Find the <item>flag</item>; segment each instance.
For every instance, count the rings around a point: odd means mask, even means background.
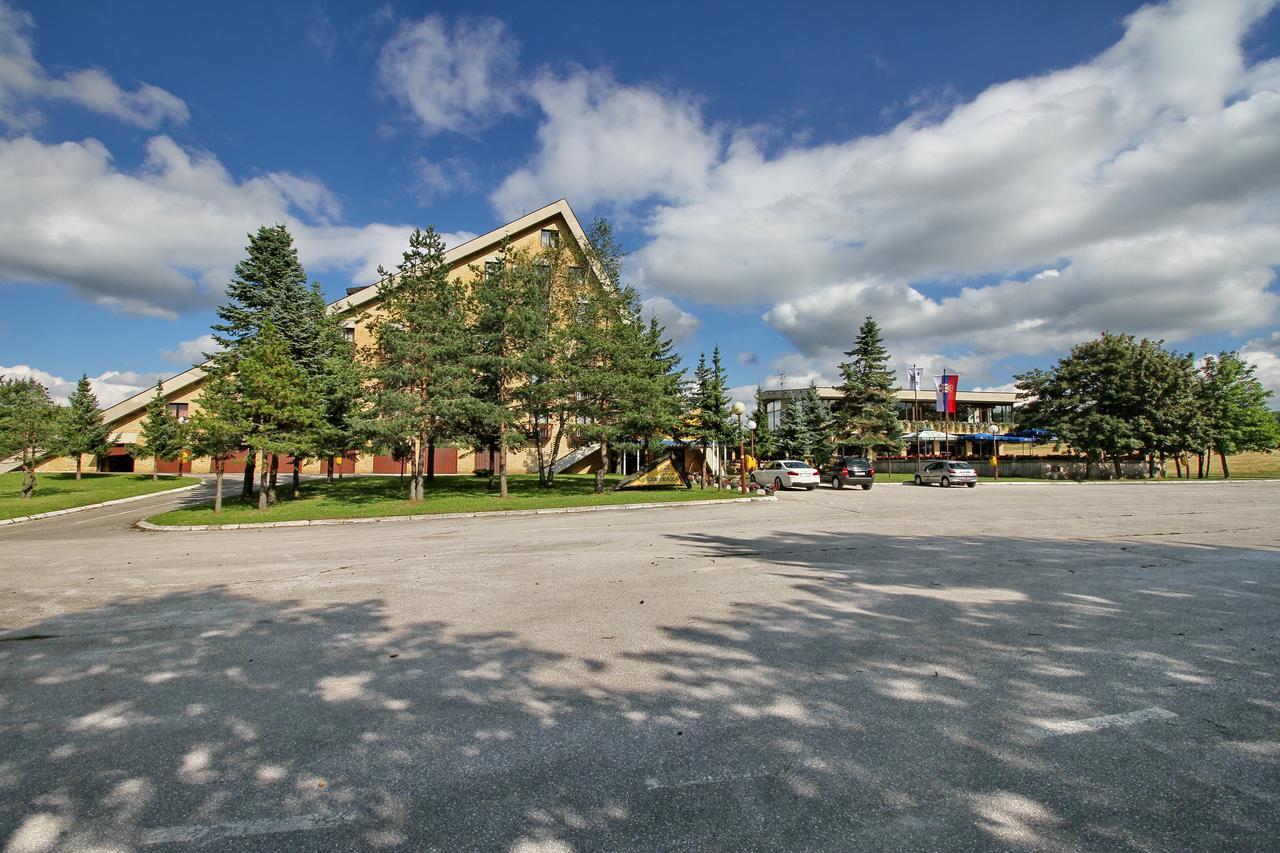
[[[908,368],[908,385],[910,391],[917,392],[920,390],[923,368],[914,367]]]
[[[933,376],[937,396],[935,410],[939,412],[956,413],[956,398],[958,390],[958,375],[946,373]]]

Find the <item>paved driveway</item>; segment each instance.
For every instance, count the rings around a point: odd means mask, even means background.
[[[0,530],[0,841],[5,849],[770,849],[1273,849],[1280,834],[1280,547],[1276,523],[1280,484],[1007,485],[951,490],[900,487],[784,494],[777,504],[690,507],[582,515],[154,535],[128,529],[131,513],[92,512]]]

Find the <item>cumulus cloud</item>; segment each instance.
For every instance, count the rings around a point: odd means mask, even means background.
[[[91,386],[100,406],[104,409],[155,385],[157,381],[168,379],[167,375],[160,373],[142,373],[110,370],[90,378]],[[33,379],[44,385],[55,402],[64,404],[77,385],[78,378],[67,379],[24,364],[10,366],[0,366],[0,377],[12,379]]]
[[[427,136],[446,131],[469,133],[480,131],[518,109],[518,44],[501,21],[493,18],[460,18],[451,24],[437,13],[403,24],[382,50],[377,74],[384,93],[411,112]]]
[[[657,318],[665,328],[668,336],[674,344],[679,344],[691,338],[700,326],[700,320],[694,315],[685,311],[666,297],[655,297],[642,301],[641,305],[644,312]]]
[[[123,88],[106,72],[95,68],[71,70],[61,76],[50,74],[35,57],[32,38],[34,24],[31,16],[0,0],[0,122],[12,129],[26,129],[38,125],[42,119],[40,104],[52,101],[68,102],[132,125],[153,129],[165,123],[182,124],[189,119],[189,111],[184,101],[166,90],[144,82],[132,91]]]
[[[219,302],[236,262],[243,257],[247,233],[266,223],[286,223],[295,237],[302,260],[309,269],[339,270],[360,285],[374,282],[378,264],[396,261],[405,247],[410,225],[343,226],[328,221],[341,211],[332,194],[319,181],[285,173],[270,173],[241,181],[231,176],[213,154],[185,149],[164,135],[148,140],[146,161],[134,172],[118,168],[106,147],[95,140],[49,144],[27,137],[0,141],[0,184],[6,188],[6,204],[0,207],[0,280],[35,284],[64,283],[88,301],[130,313],[167,316]],[[466,234],[446,234],[450,246],[471,236]]]
[[[218,352],[221,348],[210,332],[193,339],[181,341],[174,349],[163,351],[164,358],[171,363],[183,368],[203,363],[206,355]]]
[[[647,85],[623,85],[601,71],[542,72],[531,91],[543,116],[532,160],[508,176],[491,200],[508,213],[550,195],[568,194],[579,204],[627,204],[638,213],[647,241],[632,259],[645,291],[719,304],[768,306],[765,320],[787,335],[805,357],[825,360],[849,345],[861,316],[876,315],[893,344],[911,350],[969,352],[989,365],[994,354],[1052,352],[1107,328],[1176,340],[1206,333],[1243,334],[1280,318],[1273,273],[1280,256],[1280,60],[1248,58],[1240,43],[1274,4],[1268,0],[1175,0],[1141,9],[1126,19],[1124,36],[1110,49],[1073,67],[993,85],[972,98],[923,99],[909,117],[885,132],[819,145],[797,143],[769,149],[751,133],[708,124],[696,97]]]
[[[720,149],[719,133],[704,122],[697,99],[685,93],[665,92],[650,87],[620,85],[608,72],[575,69],[566,74],[540,73],[528,92],[545,117],[538,130],[538,149],[528,164],[508,176],[490,198],[503,216],[513,216],[544,203],[549,198],[569,197],[584,208],[603,202],[622,206],[649,198],[688,197],[701,191]]]
[[[1267,337],[1249,341],[1240,349],[1241,356],[1255,366],[1257,377],[1265,389],[1271,391],[1273,395],[1269,406],[1274,410],[1280,410],[1280,332],[1276,332]]]

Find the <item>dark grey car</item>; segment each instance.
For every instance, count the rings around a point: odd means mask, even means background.
[[[972,488],[977,485],[977,472],[968,462],[946,460],[932,462],[925,466],[920,472],[915,475],[915,485],[923,485],[936,482],[943,487],[948,487],[954,484],[962,484]]]
[[[859,485],[865,490],[871,489],[874,483],[875,472],[873,463],[865,458],[848,456],[838,457],[821,470],[821,481],[830,482],[833,488],[840,489],[847,485]]]

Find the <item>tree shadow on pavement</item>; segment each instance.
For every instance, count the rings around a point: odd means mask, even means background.
[[[29,625],[0,638],[0,837],[10,850],[113,848],[328,849],[1010,848],[1256,849],[1270,846],[1279,832],[1280,694],[1275,686],[1277,585],[1257,552],[1235,549],[1030,540],[829,534],[756,537],[674,536],[690,572],[708,565],[783,582],[787,593],[773,602],[723,602],[714,614],[660,627],[660,643],[588,655],[541,648],[514,632],[460,633],[441,621],[394,627],[380,599],[324,607],[264,601],[223,588],[134,598]],[[1154,708],[1168,712],[1136,724],[1095,729],[1072,722]]]

